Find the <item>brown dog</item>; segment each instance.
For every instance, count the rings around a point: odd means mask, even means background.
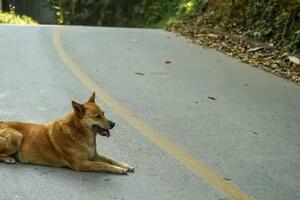
[[[39,125],[20,122],[0,122],[0,161],[7,163],[15,163],[15,158],[23,163],[27,163],[51,166],[60,167],[68,167],[77,171],[103,172],[107,172],[119,174],[127,174],[127,172],[133,172],[134,168],[124,163],[113,160],[97,153],[96,148],[96,133],[107,137],[111,136],[109,130],[113,128],[115,124],[104,116],[104,112],[95,104],[95,93],[93,93],[89,100],[83,104],[72,101],[74,112],[72,112],[61,119],[44,124]]]

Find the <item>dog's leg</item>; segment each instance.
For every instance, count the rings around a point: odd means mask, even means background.
[[[17,152],[21,143],[22,139],[22,134],[17,131],[16,130],[7,128],[8,129],[1,129],[0,132],[0,161],[11,164],[13,164],[16,162],[14,158],[8,157],[11,155]]]
[[[99,155],[97,152],[95,159],[95,161],[99,161],[103,162],[116,166],[124,168],[128,170],[128,172],[134,172],[134,167],[131,166],[125,163],[118,161],[114,160],[103,155]]]
[[[10,164],[15,164],[16,162],[17,161],[13,158],[4,156],[0,156],[0,161]]]
[[[73,169],[76,171],[94,172],[105,172],[119,174],[127,174],[128,170],[127,169],[116,166],[110,165],[106,163],[102,162],[91,161],[87,160],[88,161],[79,162],[71,167]]]

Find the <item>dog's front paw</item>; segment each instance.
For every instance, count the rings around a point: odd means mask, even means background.
[[[5,157],[3,161],[6,163],[11,164],[15,164],[16,162],[17,161],[13,158],[9,157],[6,158]]]
[[[135,170],[135,168],[131,166],[128,166],[128,172],[129,172],[133,173]]]
[[[135,168],[127,164],[123,164],[123,166],[121,166],[129,171],[127,172],[129,172],[133,173],[135,169]]]

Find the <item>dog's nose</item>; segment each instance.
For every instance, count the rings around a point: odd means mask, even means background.
[[[115,125],[115,123],[111,121],[110,122],[110,129],[112,129]]]

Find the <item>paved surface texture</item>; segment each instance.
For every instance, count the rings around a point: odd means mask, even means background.
[[[251,67],[215,51],[194,45],[179,37],[161,30],[102,28],[78,27],[60,27],[61,43],[64,49],[85,74],[130,111],[139,119],[160,132],[162,136],[186,151],[196,160],[200,160],[231,184],[258,200],[295,200],[300,198],[300,88],[292,83]],[[112,157],[126,162],[136,167],[136,173],[124,176],[90,173],[79,173],[66,169],[21,164],[11,165],[0,163],[0,178],[1,188],[0,199],[73,199],[77,200],[102,199],[136,200],[140,199],[179,200],[226,200],[227,195],[216,190],[214,186],[200,178],[148,139],[110,108],[98,97],[97,101],[117,125],[109,139],[98,138],[98,150]],[[58,54],[52,42],[54,26],[27,27],[1,25],[0,33],[0,120],[19,120],[37,122],[45,122],[59,117],[71,110],[71,99],[84,102],[91,93],[65,65]],[[166,59],[172,63],[166,64]]]

